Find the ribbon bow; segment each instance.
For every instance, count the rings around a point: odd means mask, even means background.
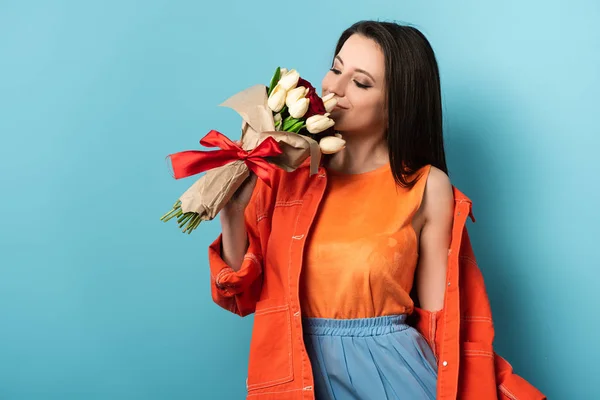
[[[206,147],[217,147],[222,150],[210,151],[204,151],[192,150],[175,153],[168,156],[171,160],[175,179],[183,178],[225,165],[238,160],[243,160],[250,170],[253,172],[271,188],[271,181],[269,171],[274,169],[275,167],[264,159],[266,157],[273,157],[283,153],[274,137],[268,137],[259,144],[255,149],[248,151],[243,149],[224,135],[215,130],[211,130],[205,137],[200,140],[200,144]]]

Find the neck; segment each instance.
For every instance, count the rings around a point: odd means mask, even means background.
[[[341,132],[343,138],[346,142],[345,148],[339,152],[331,155],[327,163],[327,167],[335,171],[350,174],[357,174],[371,171],[389,163],[388,147],[384,135],[360,134],[348,134]]]

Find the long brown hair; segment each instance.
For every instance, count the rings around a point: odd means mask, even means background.
[[[416,28],[395,23],[365,20],[357,22],[344,31],[338,41],[335,51],[336,56],[348,38],[354,34],[359,34],[375,41],[383,51],[385,59],[385,77],[387,84],[388,126],[386,136],[388,144],[390,163],[396,183],[404,187],[412,187],[417,179],[406,180],[423,166],[431,164],[448,174],[444,148],[440,81],[438,67],[434,52],[430,44],[423,34]]]

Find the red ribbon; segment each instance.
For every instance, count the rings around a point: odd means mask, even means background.
[[[183,178],[225,165],[238,160],[244,160],[249,169],[253,172],[271,188],[271,183],[269,171],[276,167],[264,160],[265,157],[273,157],[283,153],[274,137],[268,137],[258,145],[255,149],[248,151],[243,149],[224,135],[215,130],[211,130],[205,137],[200,140],[200,144],[206,147],[217,147],[222,150],[210,151],[203,151],[193,150],[180,152],[169,155],[172,165],[175,179]]]

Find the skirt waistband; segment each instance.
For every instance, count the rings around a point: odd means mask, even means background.
[[[324,336],[353,336],[360,337],[384,335],[390,333],[402,331],[411,327],[406,323],[407,317],[407,314],[393,315],[368,318],[348,319],[306,318],[302,318],[304,334]]]

